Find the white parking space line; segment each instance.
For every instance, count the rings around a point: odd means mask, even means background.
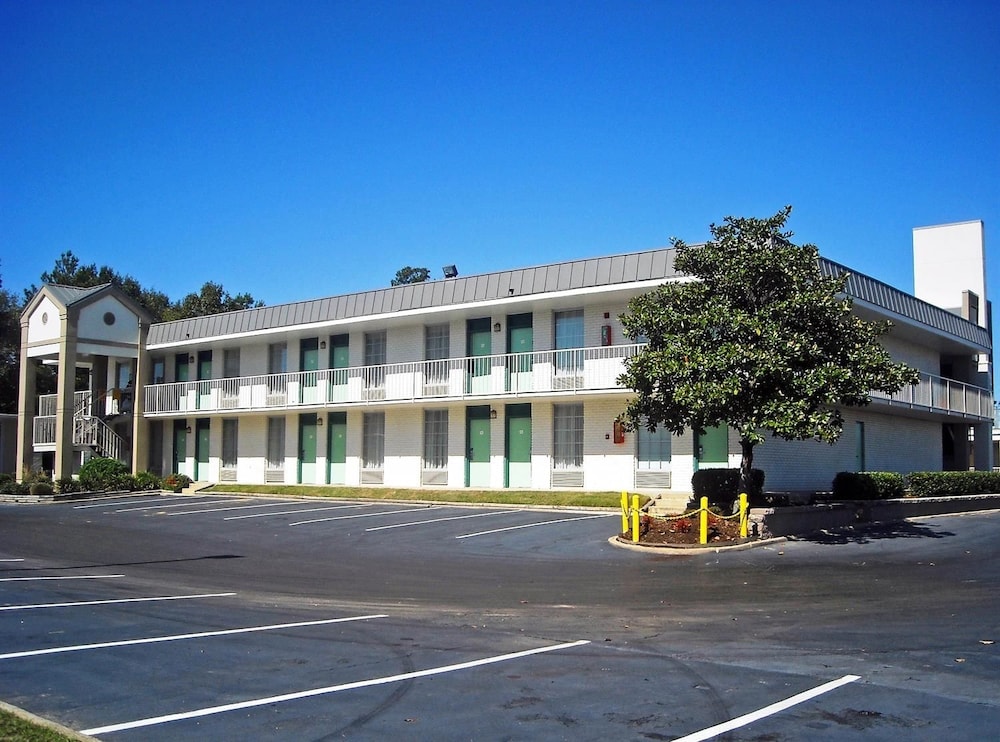
[[[13,562],[23,562],[25,558],[10,558],[8,559],[0,559],[0,562],[8,563]]]
[[[378,516],[412,512],[419,508],[413,507],[404,509],[389,511],[384,511],[354,515],[329,517],[289,523],[289,526],[295,526],[332,521],[370,517],[376,517]],[[430,510],[437,509],[441,506],[428,506],[421,509],[426,510]]]
[[[349,690],[392,683],[458,671],[575,647],[588,644],[586,640],[553,645],[460,663],[384,677],[346,683],[338,685],[205,708],[192,711],[154,717],[82,730],[83,735],[98,735],[212,715],[225,712],[256,707],[334,693]]]
[[[259,508],[265,508],[283,506],[287,506],[288,502],[278,502],[274,503],[265,503],[242,505],[237,505],[226,507],[174,512],[166,514],[171,517],[193,514],[219,512]]]
[[[12,577],[0,578],[0,582],[27,581],[60,580],[77,580],[94,579],[117,578],[126,577],[122,574],[107,574],[105,575],[88,575],[66,576],[45,576],[23,577]]]
[[[236,516],[230,516],[223,519],[226,520],[233,520],[264,517],[269,517],[307,512],[311,512],[335,510],[365,508],[374,506],[374,504],[367,504],[342,505],[314,508],[303,508],[292,510]]]
[[[701,742],[749,724],[836,689],[844,685],[860,680],[860,676],[852,675],[846,675],[838,679],[824,684],[753,712],[674,740],[674,742]]]
[[[485,535],[502,532],[534,527],[591,519],[609,517],[620,517],[620,515],[615,513],[601,513],[603,514],[571,518],[566,518],[534,523],[525,524],[461,535],[454,537],[457,539],[462,539]]]
[[[75,645],[0,654],[0,660],[13,659],[45,655],[155,643],[213,637],[324,625],[381,618],[386,618],[386,614],[371,615],[262,626],[164,636],[81,645]]]
[[[155,505],[142,507],[118,509],[113,512],[117,513],[151,510],[159,510],[180,507],[187,507],[193,505],[206,505],[219,504],[227,502],[233,502],[233,499],[219,499],[193,503],[185,502],[168,505]]]
[[[218,593],[172,596],[98,600],[68,602],[40,604],[32,604],[5,606],[0,606],[0,611],[12,611],[45,608],[56,608],[131,603],[213,598],[218,597],[230,597],[238,594],[234,592]]]
[[[134,504],[149,503],[152,499],[161,502],[167,502],[180,499],[192,499],[188,496],[166,497],[159,497],[154,495],[150,495],[138,500],[116,501],[106,498],[101,498],[95,502],[90,500],[91,504],[81,505],[74,505],[72,509],[86,509],[104,507],[115,507]]]
[[[504,514],[510,514],[522,512],[521,510],[502,510],[483,513],[472,514],[446,517],[396,524],[373,527],[365,529],[367,532],[398,528],[449,521],[490,516]]]

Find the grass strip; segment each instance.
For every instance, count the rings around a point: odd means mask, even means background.
[[[413,500],[469,504],[489,504],[534,506],[620,508],[621,493],[616,492],[577,492],[555,491],[497,490],[404,489],[325,486],[319,485],[256,485],[218,484],[198,491],[201,493],[225,493],[271,495],[340,499],[391,500]],[[641,496],[641,502],[645,502],[648,498]]]

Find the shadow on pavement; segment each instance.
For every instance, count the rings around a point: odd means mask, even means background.
[[[953,532],[938,529],[926,525],[900,521],[867,524],[826,531],[822,531],[794,537],[794,540],[822,544],[836,545],[852,543],[862,544],[881,539],[914,538],[929,538],[938,539],[956,536]]]

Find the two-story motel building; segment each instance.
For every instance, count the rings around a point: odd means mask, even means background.
[[[619,319],[630,298],[665,282],[683,279],[673,269],[673,249],[656,250],[446,279],[152,325],[143,311],[112,285],[86,289],[44,285],[22,316],[21,382],[18,421],[18,462],[68,477],[90,455],[114,456],[130,462],[134,471],[186,474],[196,481],[410,487],[688,491],[695,469],[738,464],[739,441],[725,428],[681,436],[643,430],[623,434],[615,423],[631,391],[617,384],[623,361],[641,347],[623,335]],[[844,410],[848,422],[838,444],[770,440],[757,449],[755,464],[766,470],[768,490],[826,490],[838,470],[990,469],[993,408],[989,314],[985,291],[982,221],[914,230],[915,295],[853,272],[847,288],[858,314],[871,319],[891,319],[895,328],[882,340],[894,357],[920,370],[920,383],[890,398],[875,396],[870,407]],[[56,395],[35,396],[36,362],[58,364],[59,391]],[[90,371],[86,391],[73,388],[78,368]],[[826,273],[847,270],[822,259]]]

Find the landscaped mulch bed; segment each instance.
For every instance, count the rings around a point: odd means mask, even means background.
[[[700,522],[698,516],[678,519],[643,516],[640,522],[640,544],[688,545],[699,546]],[[707,546],[731,545],[747,541],[739,536],[739,519],[726,520],[709,516]],[[631,541],[631,533],[622,533],[621,539]]]

